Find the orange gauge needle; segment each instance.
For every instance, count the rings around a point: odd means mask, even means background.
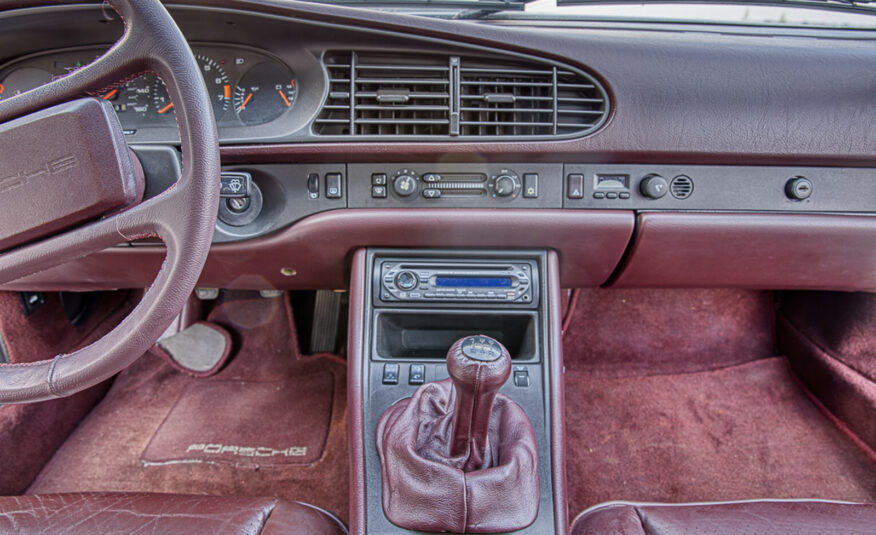
[[[170,103],[168,104],[159,110],[158,114],[163,114],[169,110],[173,107],[173,103]]]
[[[4,87],[1,83],[0,86],[0,94],[1,96],[4,90]]]
[[[112,98],[118,91],[118,89],[114,89],[102,97],[104,100],[108,100]]]
[[[243,102],[240,107],[240,111],[241,110],[245,109],[246,106],[253,96],[253,93],[249,93],[248,95]]]
[[[292,105],[288,99],[284,93],[283,94],[282,90],[278,90],[278,92],[288,108],[289,107]]]

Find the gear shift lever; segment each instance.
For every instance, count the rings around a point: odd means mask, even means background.
[[[497,340],[478,334],[458,340],[449,350],[446,364],[451,379],[421,385],[411,397],[403,399],[386,409],[378,422],[377,447],[381,462],[383,508],[388,519],[398,526],[412,530],[455,532],[498,533],[522,529],[533,522],[537,514],[539,501],[538,450],[532,424],[522,408],[498,391],[511,374],[511,360],[508,351]]]
[[[466,472],[488,468],[490,463],[488,452],[488,432],[494,400],[499,389],[507,380],[511,371],[511,359],[507,349],[494,339],[479,335],[461,339],[452,346],[447,355],[447,368],[456,392],[453,416],[453,430],[450,454],[454,457],[468,458],[462,468]]]

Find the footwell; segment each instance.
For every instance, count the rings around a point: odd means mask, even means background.
[[[27,492],[34,494],[76,491],[140,491],[271,497],[305,501],[332,512],[346,520],[348,505],[347,439],[345,425],[346,395],[346,362],[332,355],[300,356],[289,306],[284,298],[229,301],[217,307],[208,319],[228,329],[234,338],[235,356],[225,368],[211,378],[199,379],[178,372],[157,355],[147,354],[117,377],[109,393],[64,443]]]

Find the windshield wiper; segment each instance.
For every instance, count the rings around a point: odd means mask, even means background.
[[[613,4],[690,4],[697,3],[757,5],[768,6],[782,6],[824,9],[833,9],[870,14],[876,14],[876,0],[557,0],[557,6],[571,6]]]

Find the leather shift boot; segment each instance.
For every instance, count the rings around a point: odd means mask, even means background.
[[[403,528],[424,531],[441,531],[459,533],[500,533],[524,528],[533,522],[537,514],[540,495],[537,461],[537,446],[531,422],[523,410],[508,397],[497,392],[510,374],[510,357],[500,343],[486,337],[470,337],[458,341],[448,353],[448,369],[452,379],[422,385],[411,397],[399,401],[384,412],[377,428],[377,445],[381,460],[384,511],[390,521]],[[492,358],[497,346],[501,351],[501,358]]]

